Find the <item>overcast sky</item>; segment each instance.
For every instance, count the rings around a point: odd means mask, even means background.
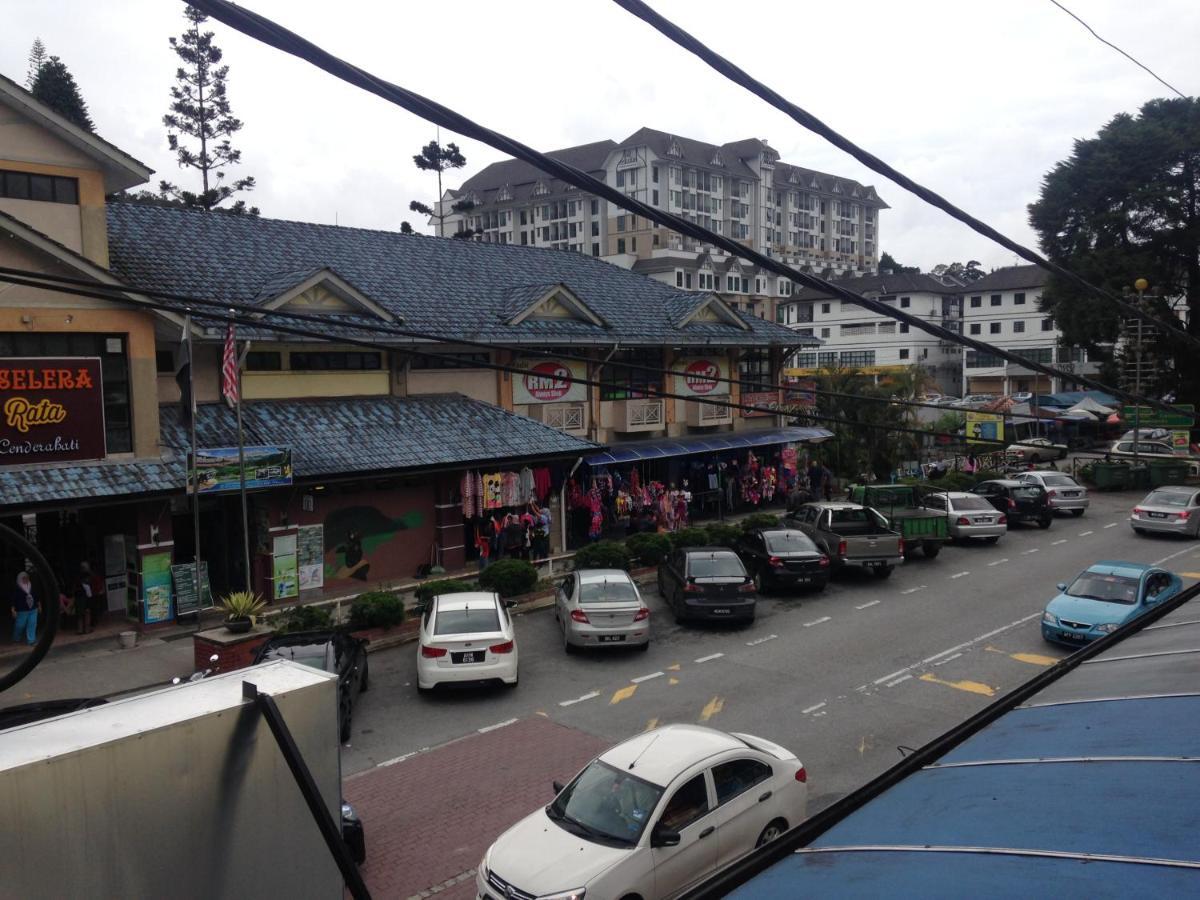
[[[1073,139],[1091,137],[1112,117],[1168,93],[1157,81],[1096,39],[1047,0],[952,0],[804,2],[800,0],[652,0],[658,10],[862,146],[1020,242],[1033,244],[1025,213],[1048,169],[1071,152]],[[874,184],[891,207],[881,215],[881,246],[903,263],[929,268],[940,262],[977,258],[988,268],[1013,263],[1014,257],[873,173],[729,82],[608,0],[461,0],[437,4],[375,0],[248,0],[244,4],[368,70],[545,151],[607,138],[619,141],[644,125],[716,143],[751,137],[767,138],[786,161]],[[410,156],[435,135],[433,125],[211,21],[230,68],[229,98],[246,127],[233,139],[244,155],[238,174],[255,175],[259,188],[249,199],[272,217],[390,229],[406,218],[423,227],[407,203],[434,198],[434,176],[416,171]],[[177,169],[161,126],[177,61],[167,39],[183,30],[182,4],[169,0],[5,0],[0,72],[23,83],[30,43],[37,37],[74,72],[100,134],[168,178],[194,187],[194,177]],[[1200,34],[1200,4],[1192,0],[1067,0],[1101,34],[1144,62],[1186,94],[1197,93],[1196,41]],[[486,146],[458,139],[469,162],[462,175],[449,175],[450,186],[502,156]]]

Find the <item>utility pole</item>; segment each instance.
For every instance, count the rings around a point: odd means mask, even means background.
[[[1144,321],[1139,317],[1136,321],[1135,364],[1135,395],[1141,397],[1141,380]],[[1135,468],[1139,465],[1140,421],[1140,402],[1135,400],[1134,413],[1134,464]],[[1134,286],[1138,294],[1138,306],[1143,307],[1142,301],[1144,293],[1148,286],[1147,279],[1139,278],[1135,281]]]

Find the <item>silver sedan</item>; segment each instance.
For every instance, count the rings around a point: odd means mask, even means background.
[[[1082,516],[1089,506],[1090,502],[1087,489],[1067,474],[1050,471],[1032,471],[1017,474],[1014,479],[1040,485],[1047,492],[1050,506],[1055,511],[1065,511],[1076,517]]]
[[[942,512],[946,515],[949,534],[953,540],[981,539],[988,543],[994,543],[1007,532],[1007,517],[983,498],[970,492],[946,492],[926,495],[924,502],[926,508]]]
[[[650,637],[650,611],[628,573],[618,569],[581,569],[571,574],[562,581],[556,593],[555,615],[561,629],[565,651],[570,654],[582,647],[611,646],[636,646],[643,650],[648,649]]]
[[[1195,487],[1179,486],[1165,486],[1152,490],[1133,510],[1130,521],[1133,531],[1139,534],[1150,532],[1168,533],[1195,537],[1200,536],[1200,494]]]

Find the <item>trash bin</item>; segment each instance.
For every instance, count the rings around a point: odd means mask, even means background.
[[[1097,490],[1118,490],[1129,486],[1130,480],[1130,466],[1119,463],[1108,463],[1098,462],[1093,467],[1093,476]]]
[[[1148,490],[1151,485],[1150,469],[1148,465],[1143,463],[1143,464],[1129,466],[1130,480],[1132,487],[1139,489]]]
[[[1187,462],[1177,462],[1166,460],[1154,460],[1149,465],[1150,486],[1155,487],[1172,484],[1183,484],[1188,476],[1189,468]]]

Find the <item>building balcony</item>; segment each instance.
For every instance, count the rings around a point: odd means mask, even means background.
[[[571,434],[586,434],[587,424],[586,405],[582,403],[569,403],[567,404],[530,404],[528,416],[549,426]]]
[[[688,425],[692,427],[708,427],[731,424],[733,420],[733,410],[727,406],[721,406],[695,401],[688,401],[686,415]],[[728,398],[714,398],[717,399],[728,400]]]
[[[631,400],[613,401],[614,427],[618,432],[640,432],[661,430],[664,426],[664,402],[660,399],[639,399]]]

